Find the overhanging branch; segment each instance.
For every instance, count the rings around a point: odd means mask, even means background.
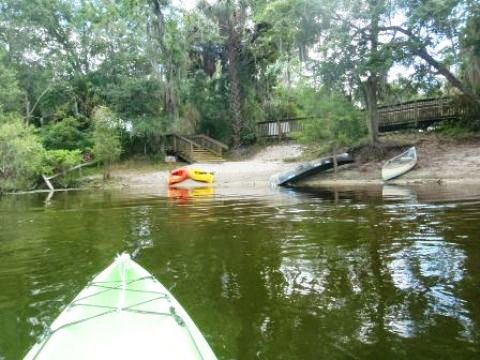
[[[421,40],[421,39],[414,34],[409,30],[403,28],[399,26],[389,26],[387,27],[379,27],[379,31],[386,31],[384,32],[392,31],[401,33],[405,35],[412,41],[412,45],[408,45],[415,55],[419,56],[431,66],[437,70],[437,72],[446,78],[452,86],[456,88],[460,91],[471,100],[477,103],[480,103],[480,99],[463,84],[445,65],[435,59],[429,54],[425,45]]]

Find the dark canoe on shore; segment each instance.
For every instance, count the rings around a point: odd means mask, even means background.
[[[271,177],[270,180],[271,183],[278,186],[288,186],[298,181],[309,177],[318,173],[326,171],[332,169],[334,165],[333,162],[333,157],[324,158],[312,161],[301,164],[290,170],[284,173],[277,174]],[[347,153],[344,153],[336,156],[337,165],[340,166],[354,162],[351,155]]]

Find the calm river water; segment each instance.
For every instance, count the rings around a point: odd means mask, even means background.
[[[393,187],[346,191],[275,191],[257,196],[218,196],[198,192],[196,197],[171,199],[160,195],[127,194],[119,192],[80,192],[58,193],[46,203],[44,194],[5,196],[0,200],[0,359],[20,359],[51,322],[95,274],[110,264],[115,255],[123,251],[139,253],[136,260],[167,286],[191,315],[220,359],[480,359],[480,187],[457,189],[438,187],[419,190]]]

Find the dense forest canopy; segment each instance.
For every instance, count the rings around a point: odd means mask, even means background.
[[[34,130],[45,150],[62,149],[72,151],[94,149],[92,116],[98,107],[105,107],[120,119],[118,128],[123,154],[161,152],[163,135],[173,132],[187,133],[204,133],[237,147],[255,141],[255,124],[260,121],[296,116],[321,116],[319,109],[329,109],[328,122],[336,122],[335,108],[327,103],[347,104],[338,115],[344,121],[363,122],[373,144],[377,139],[377,109],[379,105],[429,96],[454,94],[474,103],[480,102],[480,2],[476,0],[261,0],[226,0],[189,2],[192,6],[182,7],[180,1],[158,0],[0,0],[0,123],[20,124]],[[353,112],[366,108],[366,120]],[[342,134],[342,140],[360,133]]]

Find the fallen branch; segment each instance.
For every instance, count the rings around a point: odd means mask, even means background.
[[[42,177],[50,191],[54,191],[55,190],[53,186],[49,180],[49,178],[47,177],[43,174],[42,173]]]
[[[56,174],[52,175],[48,177],[42,173],[42,177],[45,182],[47,186],[51,191],[55,191],[55,189],[51,183],[50,180],[51,180],[60,176],[64,176],[67,173],[84,167],[92,165],[98,162],[99,161],[95,160],[92,161],[80,164],[68,169]]]

